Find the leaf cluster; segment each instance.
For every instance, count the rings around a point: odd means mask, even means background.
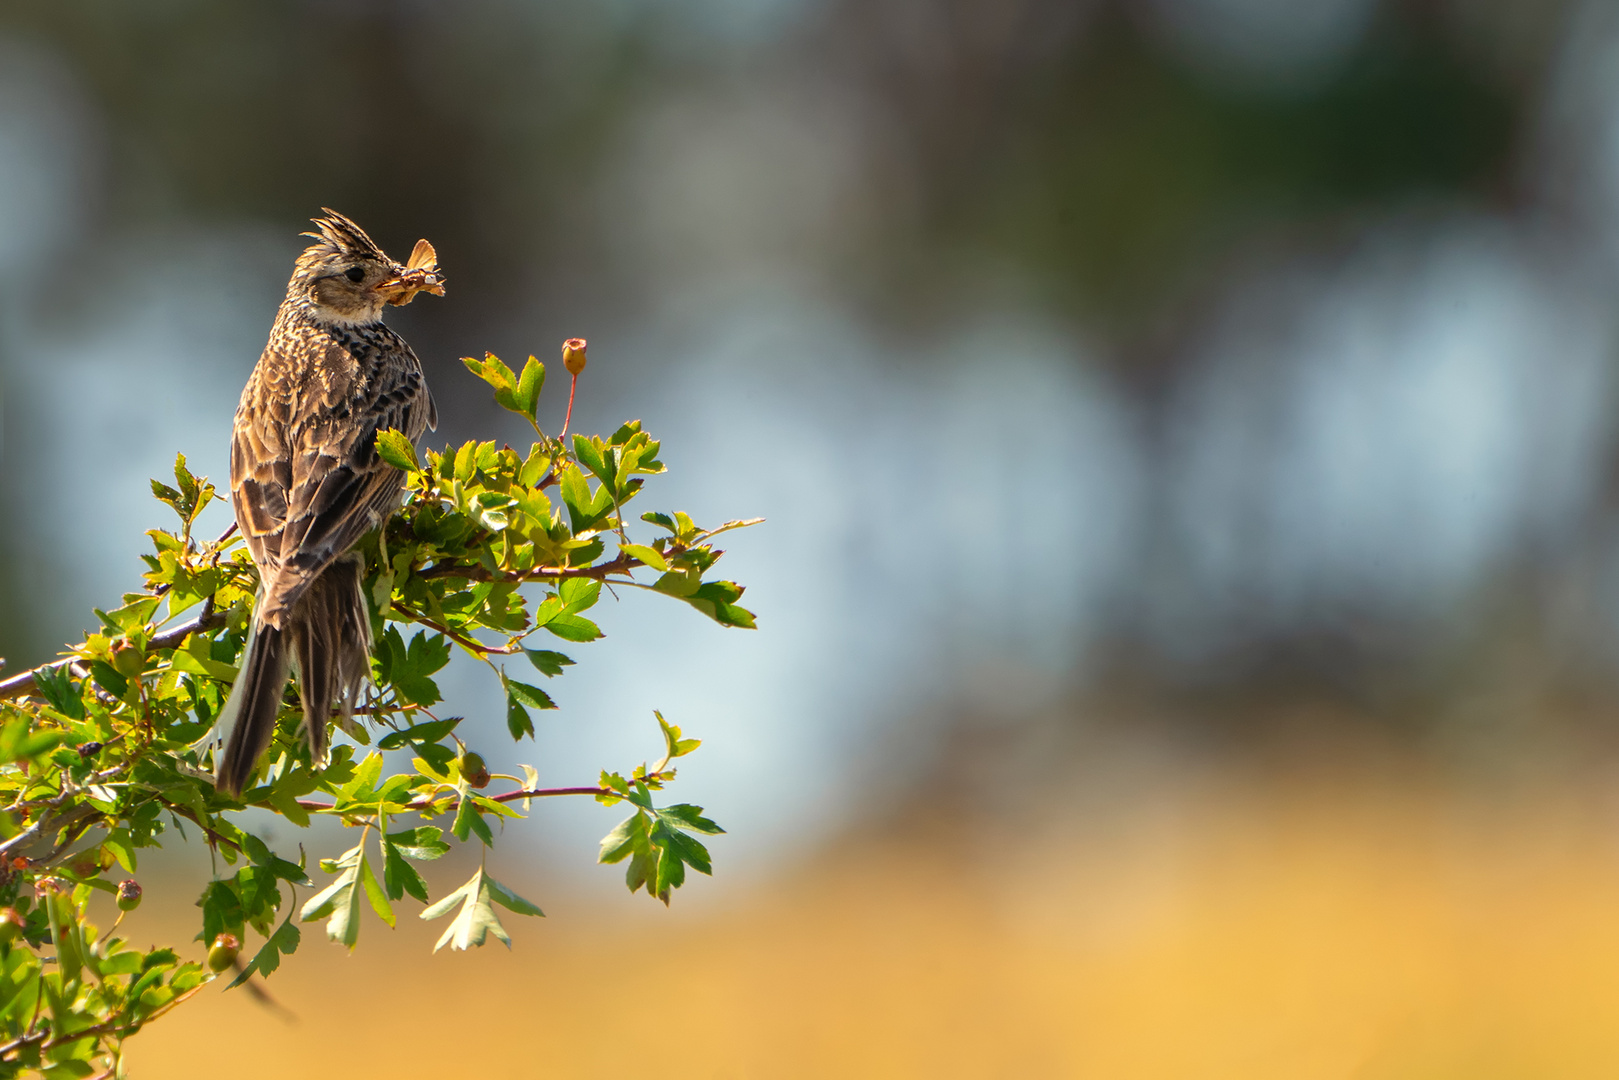
[[[490,356],[465,362],[504,407],[525,418],[536,436],[526,450],[477,440],[420,453],[399,431],[380,432],[375,452],[407,475],[404,505],[359,544],[374,640],[371,693],[325,761],[313,761],[299,731],[304,707],[290,681],[272,745],[239,800],[217,791],[211,779],[222,733],[214,728],[241,663],[258,582],[255,566],[237,537],[200,540],[193,528],[217,492],[177,457],[173,484],[153,482],[153,491],[179,518],[176,528],[151,530],[142,587],[98,615],[101,624],[55,662],[0,684],[0,1026],[0,1079],[33,1068],[52,1076],[89,1075],[99,1059],[116,1069],[123,1041],[215,977],[172,946],[141,951],[88,921],[89,898],[137,872],[140,853],[178,835],[207,843],[216,871],[197,902],[202,946],[225,934],[260,939],[229,985],[272,974],[302,943],[301,923],[323,922],[327,938],[353,948],[369,910],[387,926],[395,926],[401,904],[419,903],[424,920],[453,915],[436,948],[463,949],[510,938],[495,910],[538,917],[542,910],[491,875],[484,856],[470,880],[440,896],[420,868],[464,843],[488,853],[509,820],[524,818],[535,798],[582,794],[633,810],[602,842],[600,862],[626,864],[626,884],[667,903],[690,869],[711,873],[709,852],[697,838],[722,831],[696,806],[656,801],[698,742],[656,715],[665,749],[661,759],[569,788],[540,788],[535,768],[520,765],[521,777],[490,773],[455,716],[441,716],[439,677],[456,649],[486,665],[505,693],[505,729],[514,741],[539,737],[537,717],[558,708],[553,685],[603,633],[592,614],[605,592],[642,591],[680,600],[723,626],[752,628],[739,585],[715,577],[716,538],[750,520],[704,529],[680,511],[627,517],[625,509],[663,469],[659,444],[634,420],[606,437],[548,438],[536,423],[545,367],[532,357],[520,374]],[[322,815],[359,830],[358,842],[309,866],[303,849],[276,851],[239,818],[248,807],[271,811],[301,830]]]

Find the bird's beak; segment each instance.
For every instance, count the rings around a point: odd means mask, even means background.
[[[433,295],[443,296],[445,292],[445,281],[436,264],[436,254],[431,244],[424,239],[418,241],[406,266],[399,269],[395,275],[379,283],[376,287],[383,295],[387,303],[397,306],[408,304],[418,292],[427,292]]]

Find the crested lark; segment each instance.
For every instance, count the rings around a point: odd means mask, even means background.
[[[444,293],[431,245],[421,240],[406,266],[392,261],[358,226],[342,215],[326,209],[311,244],[298,259],[267,343],[242,395],[235,417],[231,457],[231,491],[236,520],[260,575],[260,590],[239,675],[219,721],[232,727],[216,772],[218,788],[238,797],[272,739],[291,663],[298,668],[305,730],[315,762],[324,760],[327,726],[335,701],[346,720],[369,676],[370,622],[361,589],[362,563],[350,549],[400,504],[405,475],[380,459],[374,446],[378,432],[394,427],[414,441],[438,420],[418,359],[404,340],[380,321],[385,304],[407,304],[418,291]]]

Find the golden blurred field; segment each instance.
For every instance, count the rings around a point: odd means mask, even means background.
[[[420,1076],[569,1077],[625,1073],[700,1078],[846,1077],[1481,1078],[1609,1077],[1619,1073],[1619,811],[1598,783],[1529,785],[1491,796],[1416,771],[1401,775],[1208,776],[1111,816],[1047,814],[1043,825],[1002,833],[938,822],[919,852],[867,841],[822,853],[814,885],[777,884],[732,903],[643,912],[644,898],[586,905],[552,900],[548,921],[508,919],[516,949],[427,956],[436,929],[409,917],[390,939],[373,922],[353,957],[307,930],[305,947],[269,986],[298,1019],[290,1023],[241,994],[212,991],[130,1044],[132,1074],[145,1078]]]

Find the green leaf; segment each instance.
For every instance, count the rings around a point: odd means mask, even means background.
[[[298,796],[278,785],[269,792],[268,800],[274,809],[293,824],[301,828],[308,827],[310,820],[307,810],[297,804]]]
[[[128,691],[128,680],[105,662],[100,660],[93,660],[90,666],[91,674],[95,683],[117,698],[123,698]]]
[[[198,479],[188,470],[184,454],[177,454],[174,470],[178,491],[154,479],[150,483],[155,497],[169,504],[185,523],[187,533],[198,515],[214,499],[214,487],[204,478]]]
[[[524,649],[526,656],[536,669],[548,677],[561,676],[563,666],[572,666],[576,663],[564,654],[549,650],[534,650]]]
[[[668,565],[663,555],[655,549],[647,545],[620,543],[620,549],[623,553],[641,561],[645,565],[660,572],[668,571]]]
[[[436,683],[428,676],[444,667],[449,662],[450,642],[442,635],[420,631],[415,634],[407,647],[396,627],[390,625],[378,643],[377,654],[381,684],[392,686],[403,703],[429,707],[441,699]]]
[[[441,776],[448,775],[449,765],[456,758],[457,754],[453,748],[438,744],[419,744],[416,749],[420,757],[412,760],[424,761]]]
[[[384,860],[384,883],[389,899],[400,900],[407,893],[424,903],[428,900],[427,888],[420,874],[406,860],[399,847],[388,838],[384,838],[383,844]]]
[[[382,750],[398,749],[409,743],[437,743],[457,727],[463,718],[459,717],[452,717],[441,720],[428,721],[386,734],[377,743],[378,748]]]
[[[381,752],[371,751],[357,766],[351,779],[337,790],[340,795],[353,799],[375,793],[383,762]]]
[[[598,862],[604,864],[618,863],[638,850],[646,850],[648,843],[647,818],[642,813],[637,812],[624,820],[601,841]]]
[[[693,837],[661,821],[660,814],[660,823],[664,825],[655,838],[663,842],[666,854],[671,851],[682,861],[705,874],[711,874],[711,859],[705,846]]]
[[[418,860],[431,860],[439,858],[452,848],[441,840],[442,830],[432,826],[423,826],[386,834],[387,841],[394,846],[407,858]]]
[[[531,916],[544,917],[544,912],[536,905],[512,891],[494,879],[485,875],[485,879],[492,901],[516,913]]]
[[[479,361],[469,358],[463,358],[464,365],[473,373],[485,381],[494,391],[495,400],[503,407],[511,411],[522,412],[516,399],[517,377],[509,368],[492,353],[486,353],[485,360]]]
[[[653,587],[679,596],[690,604],[722,625],[748,629],[756,629],[754,616],[750,611],[732,603],[746,591],[733,582],[720,580],[704,582],[693,591],[676,591],[678,584],[673,580],[677,575],[672,573],[665,575]]]
[[[572,531],[577,534],[595,528],[613,508],[612,493],[604,486],[600,486],[593,495],[584,474],[572,464],[562,467],[559,475],[561,496],[568,509]]]
[[[468,796],[461,799],[452,826],[451,832],[459,840],[466,842],[470,833],[476,833],[485,846],[493,846],[492,832],[473,802],[472,798]]]
[[[35,682],[39,691],[56,711],[72,719],[84,719],[85,708],[82,696],[82,687],[75,685],[67,665],[41,667],[35,670]]]
[[[233,665],[216,660],[212,657],[211,644],[207,637],[195,633],[187,636],[181,647],[174,650],[171,660],[172,665],[180,670],[209,677],[229,683],[234,683],[239,670]]]
[[[231,989],[243,983],[255,973],[267,977],[280,967],[281,957],[295,952],[301,942],[301,932],[290,915],[225,989]]]
[[[374,911],[390,927],[395,927],[395,917],[387,896],[370,867],[367,859],[362,856],[359,866],[361,884]],[[399,859],[400,865],[409,866]]]
[[[327,935],[330,940],[340,941],[351,949],[357,942],[359,929],[358,915],[360,866],[364,861],[363,847],[357,846],[333,862],[332,866],[341,871],[334,882],[308,901],[300,912],[300,920],[307,922],[328,917]]]
[[[128,828],[121,827],[111,830],[103,841],[102,847],[113,855],[119,865],[126,873],[133,874],[137,872],[137,858]]]
[[[544,624],[544,629],[565,640],[582,643],[595,640],[603,636],[598,626],[590,620],[573,614],[558,614]]]
[[[7,726],[4,736],[0,736],[0,752],[8,762],[40,758],[63,744],[67,739],[66,733],[61,731],[37,731],[24,734],[23,724]]]
[[[559,488],[564,502],[568,508],[573,531],[577,533],[584,530],[594,519],[590,512],[592,505],[592,499],[588,483],[580,469],[566,464],[561,467]]]
[[[672,857],[673,853],[666,848],[659,848],[653,874],[648,883],[648,891],[667,905],[671,891],[683,885],[685,880],[685,862],[677,857]]]
[[[505,679],[508,691],[513,698],[533,708],[544,710],[557,708],[554,702],[545,691],[537,687],[511,679]]]
[[[69,982],[77,979],[83,964],[84,944],[81,925],[77,919],[72,902],[68,896],[48,891],[44,897],[51,934],[51,939],[56,949],[58,967],[64,981]]]
[[[455,918],[435,945],[434,952],[439,951],[446,943],[461,951],[485,944],[487,935],[492,934],[510,948],[510,939],[493,910],[488,879],[481,866],[469,881],[448,896],[423,911],[420,917],[425,920],[435,919],[445,914],[458,903],[462,906]]]
[[[376,438],[376,448],[379,455],[387,464],[404,471],[410,471],[420,468],[414,444],[401,432],[391,428],[379,432]]]
[[[569,614],[578,614],[594,606],[598,602],[602,587],[601,582],[590,578],[566,578],[558,587],[557,594],[563,605],[563,612]]]
[[[525,708],[520,704],[515,696],[508,696],[507,719],[508,730],[514,741],[520,740],[525,734],[532,738],[535,734],[535,729],[531,718]]]
[[[611,483],[612,473],[598,441],[582,435],[576,434],[573,439],[575,456],[582,465],[605,482]]]
[[[665,738],[667,759],[672,759],[687,755],[697,749],[702,744],[700,739],[682,739],[680,726],[670,724],[665,720],[660,711],[654,710],[654,715]]]
[[[532,420],[535,416],[539,397],[544,385],[546,370],[544,365],[531,355],[528,359],[518,380],[517,387],[514,397],[519,409]]]
[[[678,828],[713,835],[722,834],[726,831],[710,819],[702,816],[703,807],[688,804],[678,804],[658,809],[656,813],[665,823]]]
[[[491,532],[501,532],[509,526],[511,518],[511,509],[517,505],[517,500],[509,495],[498,492],[485,491],[478,494],[468,506],[474,519],[483,528]]]

